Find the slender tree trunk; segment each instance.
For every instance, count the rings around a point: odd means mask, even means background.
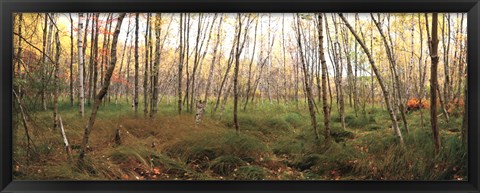
[[[432,13],[432,35],[430,41],[430,55],[432,63],[431,70],[430,86],[431,86],[430,92],[431,96],[430,116],[431,120],[431,125],[432,129],[435,148],[435,152],[437,153],[439,152],[440,144],[438,129],[437,122],[437,97],[436,93],[438,84],[437,75],[437,70],[439,58],[437,54],[438,44],[438,32],[437,34],[438,26],[438,13]]]
[[[100,16],[100,12],[96,14],[95,23],[95,33],[94,42],[92,43],[93,47],[93,52],[92,54],[94,59],[92,64],[90,65],[93,65],[92,69],[93,73],[93,77],[91,78],[92,82],[90,83],[91,85],[91,90],[90,97],[93,101],[97,93],[98,71],[99,56],[98,55],[98,42],[99,30],[98,17]],[[104,57],[102,53],[102,58]],[[100,64],[103,65],[103,63]]]
[[[457,44],[459,45],[459,49],[458,53],[459,57],[457,61],[458,69],[458,81],[456,97],[454,97],[458,100],[460,100],[462,87],[462,75],[464,70],[463,69],[463,51],[464,47],[461,42],[462,40],[463,42],[463,27],[464,13],[461,13],[461,15],[460,26],[458,30],[458,34],[459,38],[458,37]]]
[[[139,52],[138,48],[139,48],[138,42],[139,30],[139,13],[136,13],[135,18],[135,57],[134,55],[135,63],[135,67],[134,93],[134,107],[135,115],[137,115],[138,111],[138,106],[139,86],[139,76],[138,78],[139,72]]]
[[[45,111],[47,110],[46,105],[46,87],[47,67],[48,67],[47,62],[47,44],[50,44],[47,42],[48,22],[48,13],[45,13],[44,25],[43,32],[42,51],[43,52],[42,57],[42,81],[42,87],[40,92],[41,96],[41,101],[43,110]],[[82,29],[79,26],[79,32]],[[80,32],[79,33],[80,38],[81,37]],[[80,26],[80,22],[79,25]]]
[[[194,61],[192,75],[190,80],[189,78],[190,83],[187,83],[187,90],[189,89],[192,91],[186,93],[190,93],[190,98],[187,97],[187,100],[190,100],[189,107],[190,111],[193,109],[195,84],[195,77],[199,62],[201,48],[203,45],[203,41],[199,41],[202,33],[203,19],[204,17],[202,13],[199,13],[199,16],[197,26],[197,33],[194,51]]]
[[[112,30],[113,18],[113,14],[110,14],[110,20],[108,29],[106,49],[107,50],[105,55],[105,59],[106,59],[105,65],[102,65],[102,79],[101,77],[102,83],[102,87],[104,83],[104,77],[105,73],[104,72],[104,67],[106,70],[107,65],[111,59],[108,55],[109,54],[108,51],[110,48],[110,34]],[[109,91],[107,91],[108,101],[109,103],[111,100],[111,96]],[[103,103],[105,104],[107,100],[104,100]],[[110,87],[109,89],[111,89]]]
[[[69,161],[72,161],[71,148],[66,135],[65,132],[63,125],[63,123],[62,119],[60,115],[58,115],[59,119],[60,126],[62,138],[64,142],[65,149],[67,154],[67,157]]]
[[[447,110],[445,106],[445,102],[442,97],[442,92],[440,91],[440,87],[441,86],[437,85],[437,90],[438,98],[440,103],[440,107],[447,123],[450,121],[449,115]],[[438,85],[438,82],[437,83]]]
[[[309,78],[308,68],[306,65],[304,56],[303,52],[302,41],[302,34],[301,29],[303,29],[301,23],[300,19],[301,19],[299,15],[297,13],[296,22],[296,29],[298,37],[297,38],[298,47],[300,54],[300,58],[302,66],[302,68],[304,76],[304,81],[307,98],[307,101],[311,119],[311,123],[314,131],[316,141],[317,140],[319,140],[319,135],[317,127],[317,122],[314,108],[313,99]]]
[[[449,101],[450,99],[450,92],[451,94],[450,87],[450,81],[449,62],[450,42],[450,35],[451,31],[450,22],[450,14],[448,13],[444,13],[443,21],[442,36],[443,52],[444,73],[445,77],[443,93],[443,98],[445,103]],[[444,31],[448,31],[447,32],[446,36]]]
[[[130,105],[130,100],[129,102],[130,94],[130,88],[131,90],[130,83],[131,83],[130,70],[131,55],[131,49],[132,43],[131,41],[129,47],[128,45],[127,62],[126,78],[127,77],[126,83],[127,81],[126,88],[126,100],[129,105]]]
[[[17,101],[20,111],[22,118],[22,123],[24,127],[24,129],[27,145],[26,144],[26,149],[27,157],[29,157],[32,149],[31,148],[31,144],[33,144],[33,142],[31,138],[30,133],[27,122],[27,117],[21,101],[21,99],[14,89],[12,89],[13,94]],[[27,164],[29,163],[28,160],[30,160],[31,159],[27,159]]]
[[[253,41],[253,47],[252,56],[249,65],[248,75],[247,84],[246,98],[245,103],[243,109],[244,112],[246,112],[247,105],[248,103],[251,90],[251,84],[252,68],[253,62],[255,55],[256,43],[257,35],[258,19],[255,25],[254,37]]]
[[[201,119],[205,110],[205,108],[208,103],[207,103],[210,93],[210,89],[212,81],[214,75],[215,63],[217,61],[217,57],[218,47],[220,43],[221,39],[221,33],[222,29],[221,28],[223,20],[223,16],[221,16],[217,29],[217,36],[216,34],[217,39],[215,44],[213,52],[213,57],[210,66],[208,78],[205,89],[205,93],[203,103],[204,103],[201,110],[201,112],[203,113],[199,114],[199,119],[201,122]]]
[[[53,121],[53,127],[54,131],[57,127],[58,123],[58,101],[60,89],[59,87],[60,83],[60,77],[59,79],[60,71],[60,56],[61,52],[60,48],[61,48],[59,36],[58,31],[55,33],[56,51],[55,61],[55,65],[54,78],[55,76],[54,85],[54,90],[55,88],[54,95],[54,99],[53,104],[54,102]]]
[[[184,18],[184,14],[182,13],[180,13],[180,20],[179,41],[179,55],[178,74],[178,86],[177,90],[178,94],[178,114],[180,115],[182,111],[182,74],[183,66],[184,52],[183,43],[184,43],[183,31],[185,27],[184,24],[185,23]]]
[[[390,101],[390,97],[387,89],[385,85],[382,77],[379,71],[376,66],[372,56],[369,50],[366,46],[362,39],[361,40],[357,33],[348,22],[347,20],[342,13],[338,13],[343,21],[355,37],[357,41],[361,46],[367,56],[372,69],[374,72],[376,76],[378,82],[383,93],[384,98],[388,113],[392,122],[392,126],[399,140],[402,145],[404,144],[402,134],[398,126],[398,124],[396,116],[392,108]]]
[[[227,64],[227,68],[225,73],[222,79],[222,81],[219,88],[217,97],[216,104],[214,110],[215,113],[218,107],[219,107],[220,101],[221,96],[223,88],[228,77],[228,75],[230,71],[233,61],[233,57],[235,49],[234,48],[237,43],[235,39],[233,43],[232,42],[232,47],[230,52],[229,57]],[[237,33],[238,27],[236,27],[236,32],[234,33]]]
[[[423,97],[424,93],[424,82],[426,74],[426,59],[425,62],[425,66],[422,68],[423,57],[423,31],[421,21],[421,15],[422,14],[418,13],[419,32],[420,38],[420,54],[418,63],[419,63],[418,67],[419,73],[419,79],[418,92],[417,96],[419,99],[419,103],[422,104]],[[423,114],[422,108],[419,109],[420,113],[420,118],[421,126],[424,127]],[[428,22],[427,25],[428,27]],[[428,28],[427,31],[428,33]],[[422,70],[423,68],[423,72],[422,71]]]
[[[151,33],[150,17],[150,13],[147,13],[147,23],[145,37],[145,57],[144,76],[144,82],[143,86],[144,92],[144,116],[147,117],[148,113],[148,78],[149,74],[148,70],[149,70],[148,66],[149,60],[149,55],[148,51],[149,45],[151,42],[149,42],[148,38],[148,34]]]
[[[21,64],[23,59],[22,52],[23,48],[22,47],[22,33],[23,13],[19,13],[18,16],[19,19],[18,24],[18,30],[19,38],[18,36],[17,54],[17,75],[19,80],[23,79],[22,78]],[[20,96],[22,96],[22,89],[21,84],[19,84],[17,89]],[[15,72],[15,65],[13,65],[13,72]]]
[[[462,141],[465,145],[466,144],[468,136],[468,99],[468,88],[467,83],[468,79],[469,78],[465,77],[465,81],[466,81],[464,89],[464,108],[462,124],[462,128],[461,133]]]
[[[160,46],[161,28],[161,24],[162,20],[161,13],[157,13],[156,15],[155,22],[155,40],[156,38],[155,45],[155,55],[153,72],[153,83],[152,81],[153,87],[152,97],[151,108],[152,106],[150,117],[155,117],[156,114],[158,109],[157,109],[159,86],[158,87],[159,77],[161,50]]]
[[[90,105],[91,103],[91,99],[93,98],[94,94],[92,94],[92,89],[96,87],[92,86],[92,82],[94,85],[93,79],[94,71],[93,73],[94,68],[94,64],[96,59],[95,52],[95,38],[95,32],[96,26],[95,21],[96,23],[97,19],[94,19],[92,22],[91,43],[89,69],[89,80],[87,100],[87,104]],[[96,16],[95,14],[94,17]]]
[[[283,13],[282,16],[282,46],[283,64],[283,75],[284,80],[283,84],[284,90],[284,99],[287,103],[288,101],[288,95],[287,90],[288,92],[287,85],[287,81],[286,64],[286,53],[285,36],[285,13]],[[255,40],[256,42],[256,37]]]
[[[333,64],[335,69],[334,74],[334,78],[335,86],[337,93],[337,100],[338,110],[340,118],[342,128],[346,130],[345,115],[345,106],[343,90],[342,83],[343,64],[342,63],[342,54],[338,37],[336,34],[335,39],[335,43],[330,37],[330,43],[332,48],[333,56]],[[337,25],[334,25],[335,33],[340,35]],[[332,14],[332,19],[334,23],[337,23],[336,19]],[[328,29],[328,24],[327,26],[327,31]]]
[[[235,64],[233,81],[234,85],[234,105],[233,118],[235,129],[238,136],[239,133],[238,112],[238,93],[239,95],[238,86],[238,75],[240,64],[240,57],[241,53],[240,48],[240,39],[242,31],[242,22],[241,13],[237,13],[238,27],[238,32],[236,36],[237,40],[235,55]],[[243,32],[246,33],[248,32]]]
[[[113,36],[112,45],[110,55],[111,53],[111,60],[106,73],[104,84],[98,94],[96,95],[90,118],[85,128],[84,134],[83,138],[79,157],[79,161],[80,165],[83,165],[84,158],[87,150],[89,138],[91,132],[95,122],[97,113],[102,100],[106,94],[108,90],[110,84],[110,80],[114,70],[116,64],[117,44],[118,38],[123,20],[126,14],[127,13],[121,13],[118,19]]]
[[[85,102],[84,95],[84,73],[84,69],[83,57],[84,59],[83,50],[82,34],[83,24],[83,13],[79,13],[79,15],[78,20],[79,18],[78,27],[78,35],[77,33],[78,39],[78,63],[79,81],[78,79],[79,87],[79,92],[80,98],[79,96],[80,112],[82,119],[84,116],[84,106]]]
[[[73,108],[74,104],[74,95],[73,76],[73,65],[74,57],[73,59],[74,45],[73,31],[74,31],[73,19],[71,15],[71,13],[69,13],[70,23],[71,23],[70,28],[70,44],[71,42],[70,49],[70,63],[69,70],[70,74],[69,76],[70,82],[69,80],[70,99],[70,103]]]
[[[47,55],[52,56],[53,54],[53,41],[52,43],[53,29],[54,23],[53,18],[55,17],[55,13],[52,13],[48,14],[49,19],[48,25],[47,38],[46,51]],[[43,104],[44,110],[47,110],[48,109],[47,105],[48,101],[48,96],[52,96],[50,95],[52,94],[48,88],[50,86],[48,86],[50,81],[48,80],[51,78],[46,78],[45,86],[44,90],[45,89],[43,100]],[[45,75],[46,73],[47,77],[51,77],[52,75],[53,74],[49,74],[50,69],[49,68],[54,66],[55,61],[51,61],[51,63],[47,63],[47,67],[45,70]]]
[[[128,39],[129,41],[130,27],[130,19],[128,20],[127,31],[126,38],[124,44],[124,46],[122,52],[122,56],[120,61],[121,61],[119,72],[119,76],[123,79],[124,77],[122,73],[124,61],[125,54],[127,49]],[[118,101],[118,96],[119,94],[121,98],[122,96],[122,91],[121,87],[122,87],[124,83],[122,82],[117,86],[116,90],[117,89],[116,93],[117,93],[116,97],[116,101]],[[128,83],[127,86],[125,89],[128,90]],[[118,93],[119,91],[120,93],[120,94]],[[127,62],[129,62],[128,60]]]
[[[323,41],[324,36],[323,35],[323,19],[322,14],[317,14],[318,20],[318,25],[317,27],[318,31],[319,45],[319,51],[321,67],[321,87],[322,99],[324,122],[324,132],[325,142],[328,143],[330,138],[330,128],[329,123],[330,119],[329,114],[327,98],[327,87],[326,74],[328,69],[327,68],[325,57]],[[327,22],[326,19],[325,22]]]
[[[184,39],[184,50],[185,48],[184,56],[184,58],[186,54],[185,62],[186,80],[185,98],[183,100],[183,105],[186,101],[186,108],[187,112],[191,112],[190,106],[189,104],[189,100],[185,100],[188,99],[190,95],[189,90],[190,92],[190,80],[189,61],[190,55],[189,42],[190,34],[189,36],[190,30],[190,22],[191,18],[190,13],[186,13],[186,20],[184,30],[185,34]]]
[[[408,125],[406,118],[403,101],[402,96],[403,92],[401,88],[401,84],[396,68],[397,65],[394,56],[393,49],[393,45],[389,44],[386,37],[383,32],[382,28],[381,27],[381,23],[376,20],[373,15],[371,13],[371,17],[375,24],[382,38],[389,61],[390,67],[392,70],[393,75],[394,79],[393,81],[393,85],[394,93],[396,90],[398,97],[398,99],[394,99],[394,103],[399,107],[402,120],[404,124],[404,128],[407,133],[409,132]]]
[[[87,63],[85,62],[87,55],[86,49],[88,46],[88,30],[90,18],[91,17],[89,13],[87,13],[86,16],[86,22],[84,30],[83,41],[82,51],[83,55],[84,55],[82,59],[83,63],[83,73],[84,79],[83,77],[84,97],[84,102],[85,104],[88,97],[84,95],[89,94],[85,92],[87,91],[86,86],[87,75],[88,75],[86,71],[87,67]]]

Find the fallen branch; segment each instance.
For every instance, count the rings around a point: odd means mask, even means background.
[[[24,109],[22,105],[21,101],[19,97],[15,91],[16,90],[12,89],[14,95],[17,100],[20,110],[22,118],[22,120],[24,127],[25,133],[27,140],[27,156],[29,156],[29,152],[31,151],[31,144],[33,144],[33,142],[29,134],[29,130],[28,128],[27,121]]]
[[[59,120],[60,124],[61,132],[65,147],[65,151],[66,150],[69,161],[72,161],[71,150],[68,140],[66,136],[65,131],[63,125],[62,119],[60,115],[59,116]]]

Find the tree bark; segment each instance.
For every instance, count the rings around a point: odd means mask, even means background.
[[[84,106],[85,102],[84,95],[84,73],[83,52],[82,31],[83,27],[83,23],[82,21],[83,17],[83,13],[79,13],[78,32],[77,37],[78,35],[78,63],[79,81],[78,79],[79,87],[79,92],[80,98],[79,96],[80,112],[80,113],[83,119],[84,116]]]
[[[256,44],[257,35],[258,19],[255,25],[254,38],[254,39],[252,55],[249,65],[248,75],[247,84],[246,98],[245,103],[243,109],[244,112],[246,112],[247,105],[248,103],[251,90],[251,81],[252,67],[255,54]]]
[[[184,52],[183,43],[184,43],[183,31],[185,27],[184,24],[185,23],[184,18],[184,13],[180,13],[180,17],[179,32],[180,35],[179,40],[179,54],[178,73],[178,86],[177,90],[178,94],[178,114],[180,115],[182,111],[182,76],[183,66]]]
[[[92,53],[94,60],[93,59],[92,69],[93,77],[91,77],[91,93],[89,93],[89,99],[90,97],[93,101],[97,93],[98,71],[98,59],[99,61],[98,52],[98,42],[99,30],[98,17],[100,16],[100,12],[96,14],[95,23],[95,31],[94,42],[92,43],[93,47],[93,53]],[[102,53],[102,58],[104,57]],[[103,65],[103,63],[100,64]]]
[[[111,60],[106,73],[104,84],[98,94],[96,95],[90,118],[85,128],[82,144],[79,157],[79,163],[83,166],[83,161],[85,156],[88,145],[89,137],[95,122],[97,113],[101,102],[108,90],[110,84],[110,80],[114,70],[117,58],[116,54],[117,50],[117,44],[118,38],[123,20],[126,14],[127,13],[121,13],[118,19],[113,36],[112,45],[110,55],[111,53]]]
[[[15,73],[15,72],[16,69],[18,71],[17,72],[18,79],[22,79],[21,62],[23,56],[22,55],[22,49],[23,51],[22,44],[22,37],[21,39],[22,33],[23,14],[24,13],[19,13],[18,16],[18,30],[19,38],[18,36],[17,54],[17,69],[14,68],[16,67],[13,64],[13,72]],[[22,89],[21,84],[19,84],[17,89],[20,96],[22,96]],[[14,77],[15,79],[15,74]]]
[[[59,36],[58,31],[55,33],[56,51],[55,61],[55,65],[54,78],[55,76],[54,83],[54,90],[55,88],[54,95],[54,99],[53,104],[54,102],[53,121],[53,127],[54,131],[57,127],[58,123],[58,101],[60,89],[59,87],[60,83],[59,74],[60,76],[60,56],[61,48]]]
[[[73,63],[74,57],[73,59],[74,45],[73,31],[74,31],[73,19],[71,15],[71,13],[69,13],[70,23],[71,23],[70,28],[70,43],[71,41],[70,50],[70,62],[69,71],[70,73],[69,78],[70,82],[69,80],[70,99],[70,103],[73,108],[74,104],[74,95],[73,76]]]
[[[223,20],[223,16],[221,16],[217,29],[217,36],[216,34],[217,39],[214,48],[213,53],[213,57],[210,65],[209,74],[205,90],[204,102],[207,103],[210,93],[210,88],[212,80],[214,75],[215,63],[217,61],[217,57],[218,47],[220,43],[221,39],[221,33],[222,29],[221,28]]]
[[[88,69],[88,73],[86,73],[85,75],[85,79],[88,79],[88,86],[85,83],[85,87],[88,87],[88,88],[89,89],[85,88],[87,93],[86,94],[86,102],[90,107],[92,96],[92,88],[93,72],[94,54],[94,45],[95,25],[95,20],[94,18],[92,22],[91,33],[91,40],[90,55],[90,59]],[[86,64],[85,67],[86,68],[87,68]],[[94,14],[93,18],[95,16]]]
[[[462,124],[462,128],[461,133],[462,141],[465,145],[466,144],[468,137],[468,86],[465,86],[464,89],[464,108]],[[466,81],[465,85],[469,85],[467,83],[468,79],[469,78],[465,77]]]
[[[319,141],[319,135],[317,127],[317,122],[314,107],[313,99],[309,78],[308,68],[306,65],[304,56],[303,52],[302,41],[302,36],[301,29],[303,29],[301,23],[299,14],[297,14],[296,20],[296,26],[297,36],[298,49],[300,53],[300,59],[304,76],[304,81],[307,98],[307,101],[311,119],[311,123],[314,131],[315,139]]]
[[[124,47],[123,47],[121,60],[119,72],[119,76],[123,78],[124,77],[122,73],[123,71],[123,67],[125,54],[127,49],[128,39],[129,41],[130,27],[130,19],[128,20],[127,31],[126,38],[124,43]],[[117,86],[116,90],[117,89],[116,93],[117,93],[116,97],[116,101],[118,101],[118,96],[119,94],[121,98],[122,96],[122,91],[121,87],[122,87],[124,83],[122,82]],[[127,84],[125,89],[128,90],[128,84]],[[127,62],[129,62],[128,60]]]
[[[372,69],[374,72],[378,82],[380,85],[384,98],[387,109],[388,112],[391,120],[393,129],[395,132],[399,140],[400,144],[404,145],[403,137],[398,125],[397,119],[390,102],[390,97],[387,89],[385,85],[382,77],[379,71],[376,66],[373,58],[369,50],[366,46],[362,39],[361,40],[357,33],[349,23],[342,13],[338,13],[343,21],[349,29],[366,54]]]
[[[381,23],[376,20],[373,15],[374,14],[370,14],[372,19],[374,22],[382,38],[385,48],[388,59],[389,61],[391,71],[392,70],[394,78],[393,85],[394,93],[396,90],[398,97],[397,101],[394,98],[394,103],[399,107],[402,120],[404,124],[404,128],[407,133],[409,132],[408,124],[406,118],[404,107],[404,103],[402,98],[403,92],[401,89],[401,84],[396,68],[397,65],[394,56],[393,49],[393,45],[389,44],[385,35],[382,30]]]
[[[152,106],[150,117],[155,117],[156,114],[158,109],[157,108],[158,99],[159,85],[158,87],[160,64],[161,50],[160,46],[161,28],[161,19],[162,21],[161,13],[156,13],[155,24],[155,40],[156,38],[155,45],[155,55],[153,72],[153,83],[152,81],[153,87],[152,97],[151,108]]]
[[[62,138],[64,143],[65,148],[67,155],[69,161],[72,161],[71,149],[67,136],[66,136],[64,128],[62,119],[60,115],[58,115],[59,119],[60,126]]]
[[[324,36],[323,35],[323,19],[322,14],[317,14],[318,19],[317,30],[318,28],[319,47],[319,51],[321,67],[321,81],[322,105],[324,120],[324,133],[325,141],[327,144],[330,139],[330,128],[329,124],[330,118],[328,107],[327,96],[327,87],[326,74],[328,69],[327,68],[325,57],[323,41]]]
[[[148,34],[151,33],[150,17],[150,13],[147,13],[147,23],[145,37],[145,57],[144,76],[144,82],[143,86],[144,92],[144,116],[147,117],[148,113],[148,78],[149,74],[148,70],[149,70],[148,66],[149,60],[149,45],[151,40],[148,39]]]
[[[430,55],[432,63],[431,67],[430,90],[431,97],[430,104],[430,108],[431,128],[432,128],[434,144],[435,148],[435,152],[438,153],[440,148],[439,131],[438,133],[437,117],[436,113],[437,109],[437,94],[436,96],[438,83],[437,76],[437,71],[439,58],[437,54],[438,48],[438,13],[432,13],[432,35],[429,41],[430,45]]]
[[[135,116],[137,115],[138,111],[138,106],[139,86],[139,76],[138,78],[139,72],[139,52],[138,48],[139,48],[138,42],[139,30],[139,13],[136,13],[135,18],[135,53],[134,57],[135,61],[135,66],[134,85],[134,106]]]
[[[46,92],[46,86],[47,66],[47,62],[46,58],[47,54],[47,44],[50,44],[47,42],[48,22],[48,13],[45,13],[44,26],[43,31],[42,50],[42,76],[41,81],[42,87],[40,92],[41,96],[41,101],[43,110],[45,111],[47,110],[46,105]],[[80,25],[84,25],[79,23],[79,37],[81,37],[80,31],[81,31]],[[79,19],[80,21],[80,16]]]
[[[240,53],[241,55],[240,46],[240,38],[242,31],[242,22],[241,13],[237,13],[238,27],[238,32],[236,35],[237,41],[235,55],[235,64],[233,81],[234,83],[234,105],[233,118],[235,129],[238,136],[239,133],[238,112],[238,75],[240,64]]]

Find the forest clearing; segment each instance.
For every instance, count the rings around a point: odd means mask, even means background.
[[[370,14],[312,13],[92,13],[16,13],[15,17],[13,74],[14,114],[13,176],[15,180],[467,180],[467,108],[466,13],[374,13]]]

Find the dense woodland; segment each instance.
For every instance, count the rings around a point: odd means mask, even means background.
[[[13,93],[14,97],[14,179],[85,180],[323,180],[467,180],[467,175],[467,58],[466,13],[375,13],[369,14],[313,13],[88,13],[16,13],[14,17]]]

